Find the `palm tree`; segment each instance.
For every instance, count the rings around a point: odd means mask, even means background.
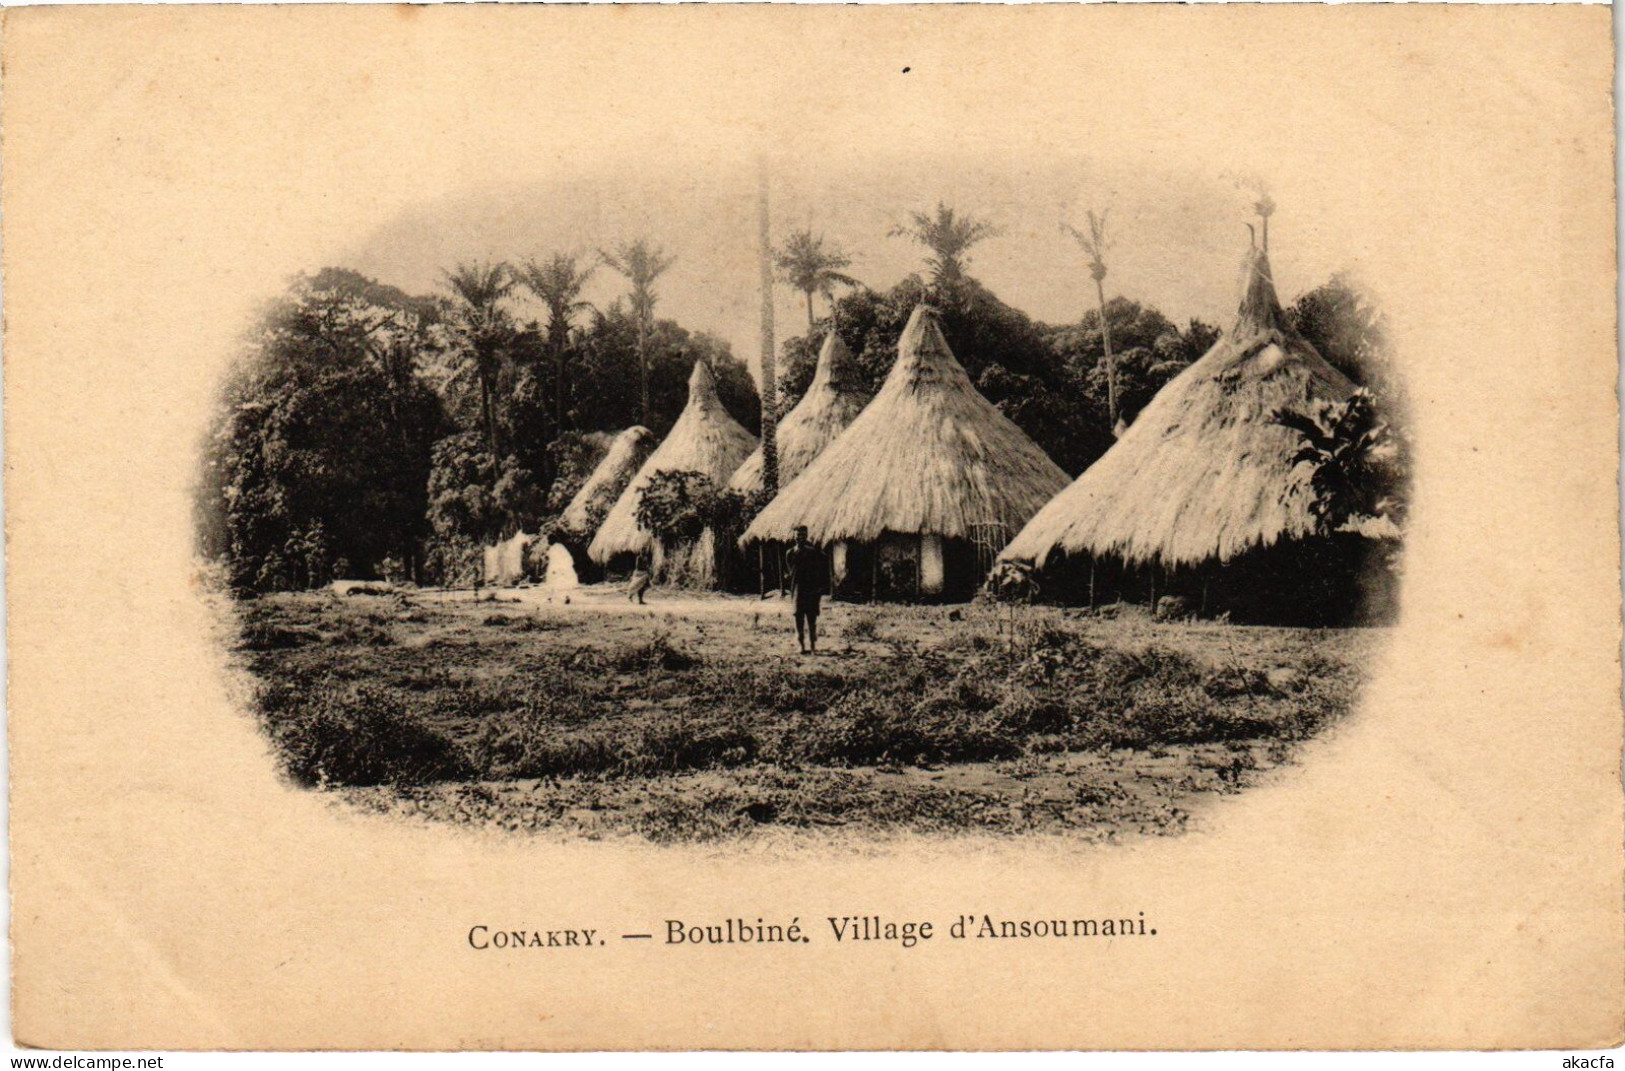
[[[774,258],[771,242],[769,173],[765,157],[758,159],[758,246],[761,308],[760,312],[761,374],[760,404],[762,443],[762,485],[764,494],[770,498],[778,492],[777,420],[776,405],[776,346],[774,316],[773,276]],[[810,289],[807,293],[810,338],[813,323]]]
[[[1108,421],[1114,436],[1119,435],[1118,390],[1115,360],[1112,352],[1110,328],[1102,283],[1108,272],[1104,257],[1110,246],[1106,228],[1107,211],[1096,214],[1092,209],[1087,214],[1089,233],[1085,234],[1069,224],[1063,223],[1063,229],[1075,239],[1089,259],[1089,268],[1096,285],[1101,324],[1108,390]]]
[[[547,335],[548,347],[555,371],[554,396],[556,427],[563,429],[567,416],[569,391],[568,362],[569,338],[574,314],[592,307],[590,303],[579,300],[582,291],[595,272],[595,264],[582,265],[577,254],[556,253],[545,262],[529,261],[517,272],[518,280],[546,306],[548,313]]]
[[[977,243],[1000,234],[1002,230],[991,222],[966,214],[960,214],[939,200],[934,215],[918,211],[911,212],[908,223],[894,225],[889,232],[890,237],[906,237],[927,248],[931,254],[927,261],[935,290],[941,299],[953,298],[965,277],[965,270],[969,263],[968,252]]]
[[[823,235],[814,235],[809,229],[790,233],[782,247],[774,252],[774,263],[783,281],[805,295],[810,339],[815,323],[813,300],[815,293],[824,296],[833,309],[833,291],[836,286],[856,286],[858,281],[840,270],[851,265],[851,259],[838,247],[832,244],[826,246]]]
[[[647,348],[656,298],[652,285],[675,262],[675,258],[642,237],[633,241],[620,243],[613,252],[600,250],[600,257],[609,267],[626,277],[631,285],[631,305],[638,322],[637,347],[640,383],[641,422],[646,428],[651,422]]]
[[[513,330],[511,318],[501,303],[513,290],[515,281],[507,264],[484,262],[458,263],[454,270],[443,272],[444,281],[452,296],[451,327],[460,342],[463,356],[479,384],[481,416],[490,456],[492,488],[494,494],[500,463],[494,404],[496,384],[502,360]]]

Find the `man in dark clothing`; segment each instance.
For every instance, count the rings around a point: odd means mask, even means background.
[[[802,653],[816,652],[817,624],[821,597],[829,591],[829,571],[823,550],[807,540],[807,527],[801,526],[796,528],[794,544],[787,553],[788,574],[794,606],[794,619],[798,640]]]

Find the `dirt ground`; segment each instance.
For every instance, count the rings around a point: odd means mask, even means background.
[[[1086,611],[977,604],[927,607],[825,603],[818,655],[799,655],[786,599],[652,591],[639,607],[619,588],[598,585],[565,592],[530,587],[479,593],[424,591],[401,597],[290,595],[257,599],[244,613],[243,658],[263,683],[261,717],[294,776],[369,812],[535,834],[689,841],[791,834],[801,837],[1044,832],[1097,841],[1180,831],[1216,799],[1244,789],[1292,759],[1297,743],[1346,713],[1378,631],[1245,628],[1210,622],[1155,623],[1135,606]],[[426,746],[437,758],[404,772],[388,755],[420,755]],[[394,712],[387,733],[364,728],[380,706]],[[398,722],[429,740],[402,746]],[[351,756],[358,735],[382,755]]]

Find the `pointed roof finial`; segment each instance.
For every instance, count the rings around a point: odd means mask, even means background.
[[[1256,248],[1249,252],[1247,272],[1237,319],[1232,331],[1233,337],[1240,338],[1255,332],[1280,330],[1284,315],[1277,296],[1267,252]]]
[[[813,382],[809,389],[824,387],[843,389],[848,386],[854,371],[852,353],[833,329],[826,334],[818,356]]]
[[[688,384],[688,405],[710,406],[718,404],[714,376],[708,359],[704,355],[697,357]]]
[[[1254,205],[1255,210],[1262,219],[1262,247],[1266,254],[1268,250],[1269,220],[1276,209],[1276,204],[1267,192],[1262,192],[1260,198]]]

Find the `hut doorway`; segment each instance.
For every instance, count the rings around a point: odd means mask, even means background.
[[[886,533],[874,543],[840,542],[831,547],[831,575],[834,594],[844,601],[951,602],[967,601],[975,595],[985,576],[983,562],[990,559],[973,541],[932,535]]]

